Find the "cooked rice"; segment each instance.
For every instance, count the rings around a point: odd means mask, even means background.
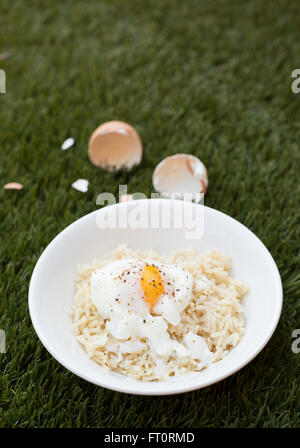
[[[171,338],[181,342],[184,336],[190,331],[205,338],[209,350],[213,353],[212,362],[216,362],[224,358],[230,350],[238,344],[244,334],[245,328],[244,311],[241,301],[248,289],[244,283],[229,276],[231,265],[231,259],[226,255],[213,251],[204,256],[199,255],[196,251],[183,251],[164,256],[153,250],[146,251],[134,250],[122,245],[117,248],[110,257],[102,261],[95,260],[92,264],[79,266],[76,281],[75,303],[71,308],[77,340],[83,345],[89,357],[106,369],[115,371],[134,379],[145,381],[160,381],[165,380],[175,375],[185,374],[201,370],[207,365],[188,357],[183,358],[171,357],[163,361],[152,352],[145,339],[137,338],[129,340],[140,350],[129,353],[122,353],[118,349],[120,341],[109,334],[106,330],[106,320],[101,315],[91,300],[90,281],[92,272],[115,260],[127,258],[148,259],[156,260],[163,263],[178,264],[190,272],[194,278],[194,286],[192,299],[190,303],[182,313],[180,322],[176,327],[168,323],[168,331]],[[200,280],[203,274],[214,284],[208,292],[199,292],[196,287],[197,279]]]

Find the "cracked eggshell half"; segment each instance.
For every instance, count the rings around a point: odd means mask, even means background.
[[[141,162],[143,149],[141,140],[136,130],[127,123],[119,121],[109,121],[99,126],[90,137],[88,153],[90,159],[93,164],[109,171],[118,170],[122,168],[130,169]]]
[[[193,200],[196,202],[200,202],[206,192],[208,184],[208,179],[206,167],[197,157],[189,154],[174,154],[176,155],[169,156],[162,160],[155,168],[152,179],[155,190],[164,196],[182,199]]]

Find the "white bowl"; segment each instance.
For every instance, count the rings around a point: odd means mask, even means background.
[[[31,279],[29,291],[29,309],[34,328],[44,346],[57,361],[69,370],[87,381],[106,388],[127,393],[146,395],[165,395],[185,392],[205,387],[221,380],[236,372],[252,360],[263,348],[272,336],[280,316],[282,305],[282,285],[278,270],[272,257],[264,245],[251,231],[234,219],[214,209],[193,203],[163,199],[153,199],[121,203],[100,209],[85,216],[67,227],[49,244],[37,262]],[[246,281],[250,288],[242,303],[245,309],[246,323],[246,333],[240,342],[227,356],[204,371],[160,382],[151,383],[132,380],[122,375],[105,370],[88,358],[85,351],[75,339],[69,310],[74,300],[74,281],[77,265],[91,262],[95,258],[101,258],[123,243],[127,243],[130,247],[143,249],[156,248],[161,254],[193,247],[201,253],[211,250],[222,251],[231,256],[233,261],[232,276]],[[165,210],[171,205],[179,215],[191,211],[201,211],[204,215],[204,235],[198,239],[187,239],[183,229],[147,228],[134,229],[130,228],[99,228],[99,217],[116,215],[125,217],[137,204],[145,210],[152,206],[151,213],[156,214]]]

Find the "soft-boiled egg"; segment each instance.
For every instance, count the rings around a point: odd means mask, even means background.
[[[91,279],[91,296],[93,302],[103,317],[107,319],[106,328],[111,335],[120,340],[125,340],[136,337],[145,338],[153,352],[158,356],[169,357],[174,353],[179,357],[189,356],[189,351],[186,346],[172,339],[167,331],[169,323],[177,326],[181,319],[180,314],[187,306],[191,300],[193,287],[193,276],[188,271],[177,265],[169,265],[150,260],[123,259],[114,261],[93,272]]]

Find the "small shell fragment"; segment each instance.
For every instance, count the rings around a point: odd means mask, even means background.
[[[121,196],[120,201],[121,202],[125,202],[133,200],[133,195],[129,194],[125,194]]]
[[[23,185],[19,183],[15,182],[10,182],[12,183],[8,183],[2,187],[5,189],[8,189],[19,190],[23,189]]]
[[[164,159],[157,165],[153,173],[152,179],[155,190],[164,196],[169,197],[171,196],[175,198],[191,200],[198,202],[202,199],[207,189],[208,181],[207,172],[205,166],[198,158],[193,155],[187,154],[175,154]]]
[[[102,124],[94,131],[90,138],[89,143],[88,155],[93,164],[109,171],[116,171],[122,168],[130,169],[141,162],[143,149],[141,140],[136,130],[127,123],[119,121],[111,121]]]
[[[73,184],[72,182],[72,187],[77,190],[81,192],[86,192],[88,191],[89,181],[85,179],[77,179]]]
[[[70,138],[66,139],[63,143],[61,147],[62,150],[66,150],[70,148],[74,145],[75,141],[73,138]]]

